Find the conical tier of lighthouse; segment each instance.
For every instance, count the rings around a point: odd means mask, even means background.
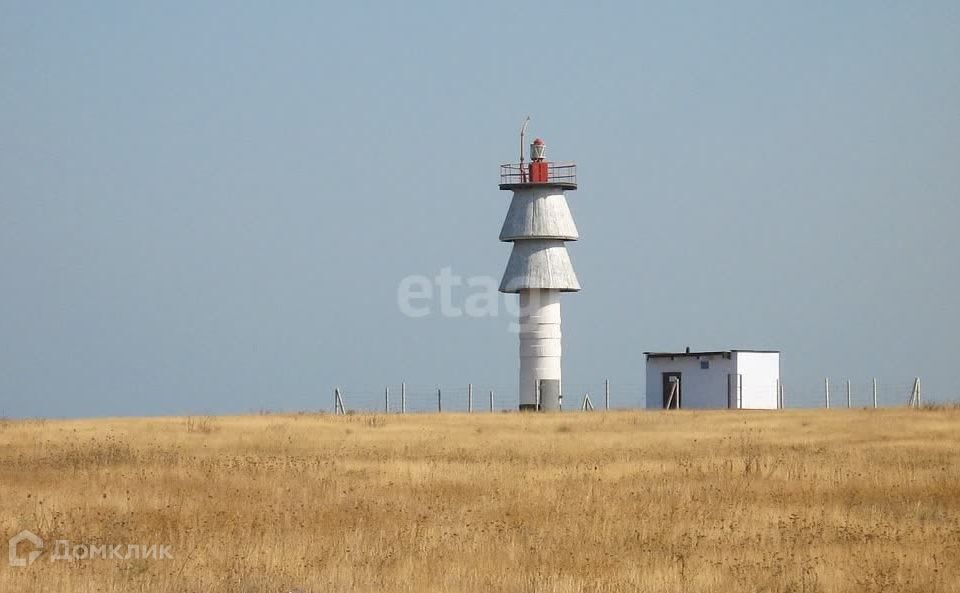
[[[561,339],[560,292],[576,292],[581,289],[564,242],[577,240],[579,235],[566,201],[565,190],[576,190],[576,166],[571,163],[553,163],[545,160],[545,144],[538,138],[530,146],[531,163],[501,165],[500,190],[513,190],[513,196],[499,239],[514,244],[500,287],[500,292],[520,294],[520,332],[519,407],[521,411],[534,410],[558,411],[562,406],[561,372]]]

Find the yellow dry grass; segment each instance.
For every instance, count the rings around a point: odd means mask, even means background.
[[[345,592],[603,591],[960,592],[960,412],[953,410],[820,411],[772,412],[630,412],[547,415],[494,414],[331,417],[322,415],[2,422],[0,426],[0,538],[27,528],[46,539],[46,554],[27,568],[12,568],[0,560],[0,591],[117,592]],[[170,544],[175,559],[50,561],[57,539],[80,544]]]

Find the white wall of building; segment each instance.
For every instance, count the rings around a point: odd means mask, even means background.
[[[646,380],[647,408],[662,409],[663,372],[681,372],[681,407],[693,409],[719,409],[727,407],[727,374],[735,372],[735,361],[718,354],[700,357],[682,355],[671,358],[648,358],[646,368]],[[706,361],[710,366],[706,369],[701,369],[701,361]]]
[[[679,353],[672,357],[656,356],[647,358],[646,369],[646,406],[650,409],[663,409],[663,373],[681,372],[681,409],[722,409],[738,406],[743,409],[776,409],[778,401],[777,394],[777,383],[780,377],[780,358],[777,352],[730,351],[722,353],[701,354],[693,353],[689,354]],[[704,361],[708,362],[708,368],[701,368]],[[737,386],[739,379],[739,394]]]
[[[760,352],[733,352],[736,363],[736,372],[740,374],[742,399],[741,407],[745,409],[778,409],[777,384],[780,378],[780,353]]]

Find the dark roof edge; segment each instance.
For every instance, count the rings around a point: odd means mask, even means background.
[[[683,352],[643,352],[649,358],[685,357],[693,357],[714,356],[729,355],[733,353],[760,353],[781,354],[780,350],[764,350],[742,349],[731,349],[733,350],[715,351]]]
[[[748,353],[781,353],[781,350],[771,350],[749,349],[732,349],[731,352],[735,353],[739,352]]]

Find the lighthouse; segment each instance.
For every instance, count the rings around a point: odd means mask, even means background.
[[[562,408],[560,293],[580,291],[580,287],[564,242],[577,240],[579,235],[566,200],[565,191],[577,189],[576,164],[546,161],[546,144],[538,138],[530,144],[530,162],[525,164],[521,147],[520,163],[501,164],[499,188],[514,192],[499,239],[514,244],[499,288],[500,292],[519,294],[519,410],[524,411],[553,411]]]

